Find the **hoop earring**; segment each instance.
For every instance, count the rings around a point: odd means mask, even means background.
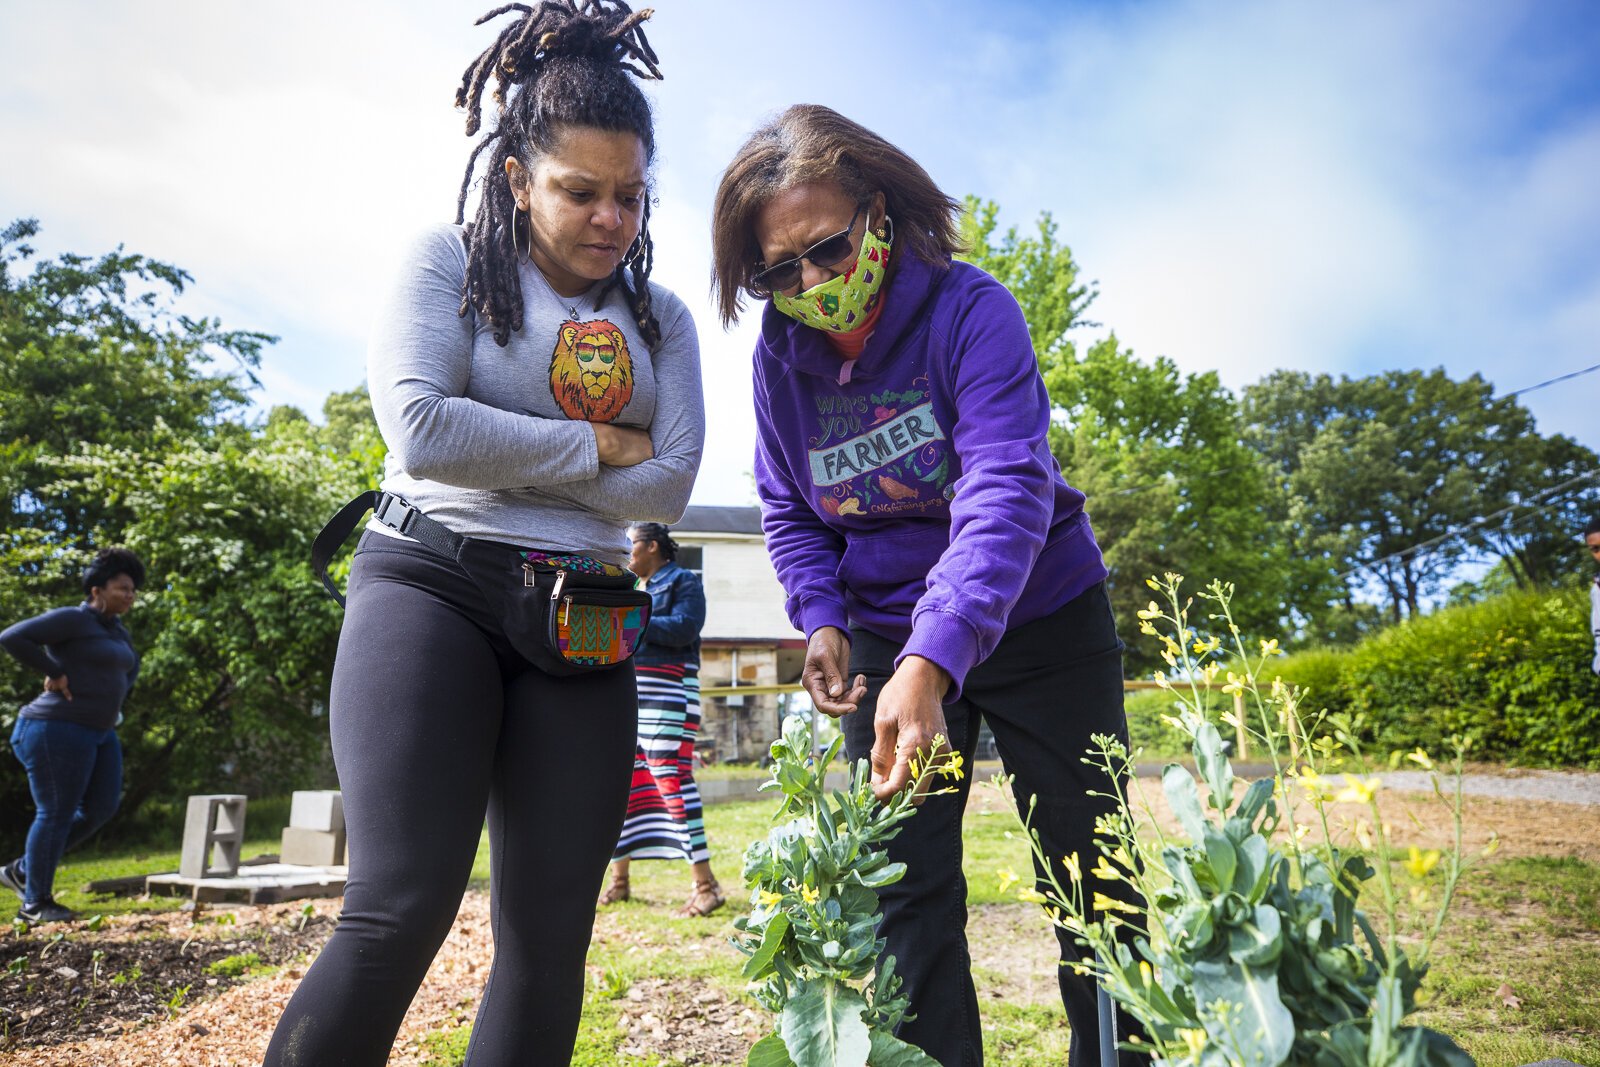
[[[519,259],[523,257],[523,253],[518,244],[517,233],[517,221],[519,216],[525,213],[524,209],[514,207],[513,218],[511,226],[514,252]],[[527,222],[529,233],[527,259],[531,260],[531,212]]]

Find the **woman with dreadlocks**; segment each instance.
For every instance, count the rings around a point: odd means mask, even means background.
[[[582,647],[569,613],[573,589],[613,581],[612,602],[633,599],[626,532],[630,520],[674,522],[684,510],[701,454],[704,422],[696,331],[683,302],[650,280],[649,171],[654,145],[651,109],[635,79],[661,76],[637,14],[615,0],[560,1],[495,9],[520,15],[466,71],[456,99],[475,135],[490,77],[498,114],[469,159],[455,225],[427,231],[408,252],[371,342],[367,379],[388,452],[386,479],[353,561],[330,699],[331,734],[348,832],[349,876],[339,925],[288,1005],[265,1056],[267,1065],[380,1065],[459,906],[488,811],[494,956],[466,1058],[474,1066],[568,1063],[579,1023],[585,956],[601,881],[624,819],[634,755],[636,699],[626,624],[607,631],[618,645]],[[486,161],[476,218],[462,227],[467,191],[481,156]],[[545,609],[527,585],[556,574]]]
[[[1084,764],[1094,733],[1127,738],[1119,641],[1105,587],[1107,571],[1084,509],[1085,495],[1067,484],[1048,447],[1049,404],[1022,311],[993,276],[956,260],[959,207],[911,157],[872,131],[823,106],[792,106],[751,135],[724,171],[712,220],[715,284],[724,324],[736,319],[747,294],[765,303],[753,359],[757,441],[755,472],[766,539],[793,623],[809,640],[801,679],[819,710],[838,717],[850,759],[869,758],[874,792],[881,800],[909,786],[911,763],[941,735],[970,760],[982,722],[988,722],[1023,811],[1050,857],[1093,856],[1095,819],[1110,810],[1111,779]],[[946,1067],[981,1065],[982,1035],[965,936],[966,884],[962,874],[961,822],[970,779],[949,795],[931,797],[886,849],[906,870],[903,880],[881,889],[883,935],[913,1012],[898,1033]],[[1072,969],[1079,947],[1061,930],[1059,984],[1072,1032],[1071,1065],[1100,1063],[1095,984]],[[1126,883],[1095,887],[1117,897]]]

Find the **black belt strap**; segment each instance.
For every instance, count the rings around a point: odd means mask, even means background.
[[[329,569],[333,557],[369,510],[377,521],[419,542],[447,558],[457,561],[466,540],[395,494],[368,489],[344,505],[316,536],[312,546],[311,561],[314,570],[331,596],[344,608],[346,601],[333,583]]]

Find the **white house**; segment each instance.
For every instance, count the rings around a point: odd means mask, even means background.
[[[798,682],[806,643],[784,614],[784,595],[765,548],[758,507],[691,507],[670,532],[681,547],[678,562],[701,575],[707,598],[707,622],[702,631],[701,686],[766,685]],[[763,758],[779,731],[782,696],[754,695],[747,697],[705,698],[699,749],[707,759],[753,761]]]

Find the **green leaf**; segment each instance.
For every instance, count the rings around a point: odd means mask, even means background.
[[[797,1067],[865,1067],[870,1049],[870,1035],[862,1014],[868,1005],[861,995],[831,979],[818,979],[802,983],[799,992],[789,1000],[782,1013],[781,1028],[784,1043]]]
[[[1226,892],[1232,889],[1235,870],[1238,865],[1238,859],[1232,843],[1221,833],[1207,825],[1204,829],[1203,845],[1210,866],[1216,881],[1219,892]]]
[[[1234,776],[1229,761],[1223,753],[1220,735],[1214,724],[1205,721],[1197,730],[1192,748],[1198,770],[1209,786],[1211,806],[1218,811],[1226,813],[1232,806],[1232,791]]]
[[[1267,842],[1263,837],[1253,835],[1235,847],[1238,863],[1233,882],[1233,890],[1253,902],[1259,901],[1266,890],[1270,869],[1270,854]]]
[[[876,888],[892,884],[903,878],[907,866],[903,863],[892,863],[884,866],[877,870],[863,874],[858,871],[853,873],[857,881],[863,886],[871,888]]]
[[[1163,790],[1175,815],[1190,839],[1198,843],[1203,839],[1206,820],[1201,809],[1197,785],[1193,777],[1180,764],[1169,764],[1163,769],[1162,780]]]
[[[774,915],[766,925],[760,946],[743,967],[743,975],[748,979],[755,979],[765,972],[781,949],[786,935],[790,927],[790,919],[781,912]]]
[[[780,1034],[772,1033],[758,1041],[750,1050],[747,1057],[747,1067],[795,1067]]]
[[[940,1067],[937,1061],[920,1049],[884,1032],[874,1031],[871,1035],[871,1046],[868,1062],[872,1067]]]
[[[1235,811],[1235,816],[1253,825],[1256,816],[1265,809],[1270,811],[1273,790],[1276,784],[1275,780],[1271,777],[1258,779],[1250,784]]]
[[[1274,1067],[1285,1062],[1293,1046],[1295,1035],[1294,1018],[1280,998],[1276,973],[1267,970],[1213,961],[1199,961],[1194,964],[1194,996],[1209,1038],[1224,1049],[1232,1062],[1243,1067]],[[1216,1010],[1218,1000],[1228,1005],[1229,1018],[1225,1022]]]
[[[1253,922],[1228,929],[1228,949],[1230,958],[1235,962],[1257,967],[1269,966],[1279,958],[1284,948],[1280,916],[1275,908],[1264,905],[1255,908]]]

